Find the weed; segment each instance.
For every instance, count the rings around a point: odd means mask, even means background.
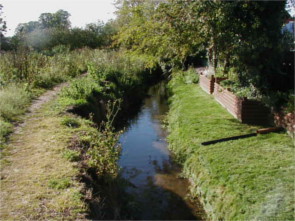
[[[109,102],[107,106],[107,110],[106,119],[108,120],[101,125],[100,133],[95,139],[95,143],[93,143],[87,151],[87,153],[89,160],[89,165],[94,168],[99,176],[105,176],[116,177],[118,172],[117,162],[120,152],[120,146],[118,145],[118,141],[120,134],[115,132],[114,133],[113,122],[119,110],[120,101],[115,101],[113,102]]]
[[[48,185],[51,188],[59,190],[66,189],[70,187],[71,185],[71,180],[68,178],[61,178],[59,179],[55,179],[49,180]]]
[[[0,148],[1,150],[2,146],[4,143],[6,139],[5,138],[8,134],[12,132],[13,128],[12,124],[9,123],[0,118]]]
[[[73,128],[77,128],[81,126],[81,125],[78,120],[79,119],[77,119],[70,117],[66,116],[68,117],[64,117],[61,123],[62,125],[67,126]]]
[[[26,89],[24,84],[12,84],[7,87],[0,89],[0,117],[8,121],[11,121],[16,120],[19,115],[25,112],[27,106],[31,100],[31,95]]]
[[[66,149],[63,153],[63,157],[68,160],[72,162],[77,161],[81,160],[80,159],[80,153],[78,151],[72,150],[67,149],[67,151]]]

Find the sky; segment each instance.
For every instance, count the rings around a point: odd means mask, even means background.
[[[71,14],[70,19],[72,27],[83,27],[87,24],[100,20],[105,22],[111,19],[115,18],[114,12],[116,7],[113,4],[114,0],[0,0],[0,4],[4,5],[3,6],[3,15],[4,19],[7,23],[8,30],[4,36],[10,36],[14,35],[15,29],[19,23],[25,23],[31,21],[37,21],[40,15],[40,14],[48,12],[50,13],[54,13],[60,9],[67,11]]]
[[[4,5],[3,10],[3,15],[4,19],[7,23],[8,29],[5,36],[10,36],[14,35],[15,29],[19,23],[25,23],[31,21],[37,21],[40,15],[47,12],[54,13],[60,9],[67,11],[71,14],[70,19],[72,27],[83,27],[87,24],[100,20],[105,22],[110,19],[114,19],[115,17],[114,13],[115,7],[112,3],[116,0],[0,0],[0,4]],[[295,14],[295,9],[293,7],[292,13],[294,17]],[[295,0],[288,0],[294,4]]]

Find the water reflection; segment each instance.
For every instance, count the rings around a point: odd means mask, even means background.
[[[138,214],[134,215],[138,219],[172,219],[191,220],[202,219],[199,215],[201,209],[197,206],[186,199],[188,187],[188,181],[179,177],[180,169],[173,163],[167,148],[166,135],[166,131],[160,126],[164,115],[168,110],[167,99],[163,85],[159,84],[150,89],[148,98],[146,98],[142,107],[138,115],[129,125],[127,129],[120,139],[122,146],[122,154],[119,163],[122,168],[121,174],[123,178],[127,179],[132,184],[127,189],[128,193],[136,196],[136,206]]]

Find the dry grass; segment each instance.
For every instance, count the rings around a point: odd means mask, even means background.
[[[53,107],[55,101],[51,101],[33,114],[27,115],[25,122],[12,136],[7,150],[8,154],[5,158],[5,164],[2,160],[1,183],[1,220],[44,220],[48,219],[63,220],[83,219],[83,213],[86,209],[80,193],[83,187],[76,178],[79,172],[75,162],[71,162],[67,160],[62,156],[62,152],[67,148],[68,142],[72,137],[73,130],[61,125],[61,116],[57,114]],[[53,182],[60,182],[59,188],[53,185],[49,185]],[[67,184],[63,185],[65,179]]]

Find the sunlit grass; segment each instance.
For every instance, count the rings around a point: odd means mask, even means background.
[[[184,173],[192,182],[192,195],[200,195],[208,215],[215,220],[247,220],[260,219],[293,220],[294,202],[294,159],[294,148],[292,140],[286,133],[275,133],[237,140],[225,142],[202,147],[201,142],[222,138],[256,132],[257,126],[242,124],[235,119],[209,95],[202,91],[198,85],[192,84],[186,84],[182,77],[176,77],[169,83],[174,95],[171,99],[171,107],[168,118],[170,134],[169,138],[170,148],[184,165]]]
[[[10,121],[15,120],[17,116],[25,112],[25,108],[31,100],[31,96],[29,92],[27,92],[24,86],[25,85],[18,84],[20,85],[14,84],[12,84],[7,87],[1,90],[0,88],[0,117],[3,117],[2,118]]]

